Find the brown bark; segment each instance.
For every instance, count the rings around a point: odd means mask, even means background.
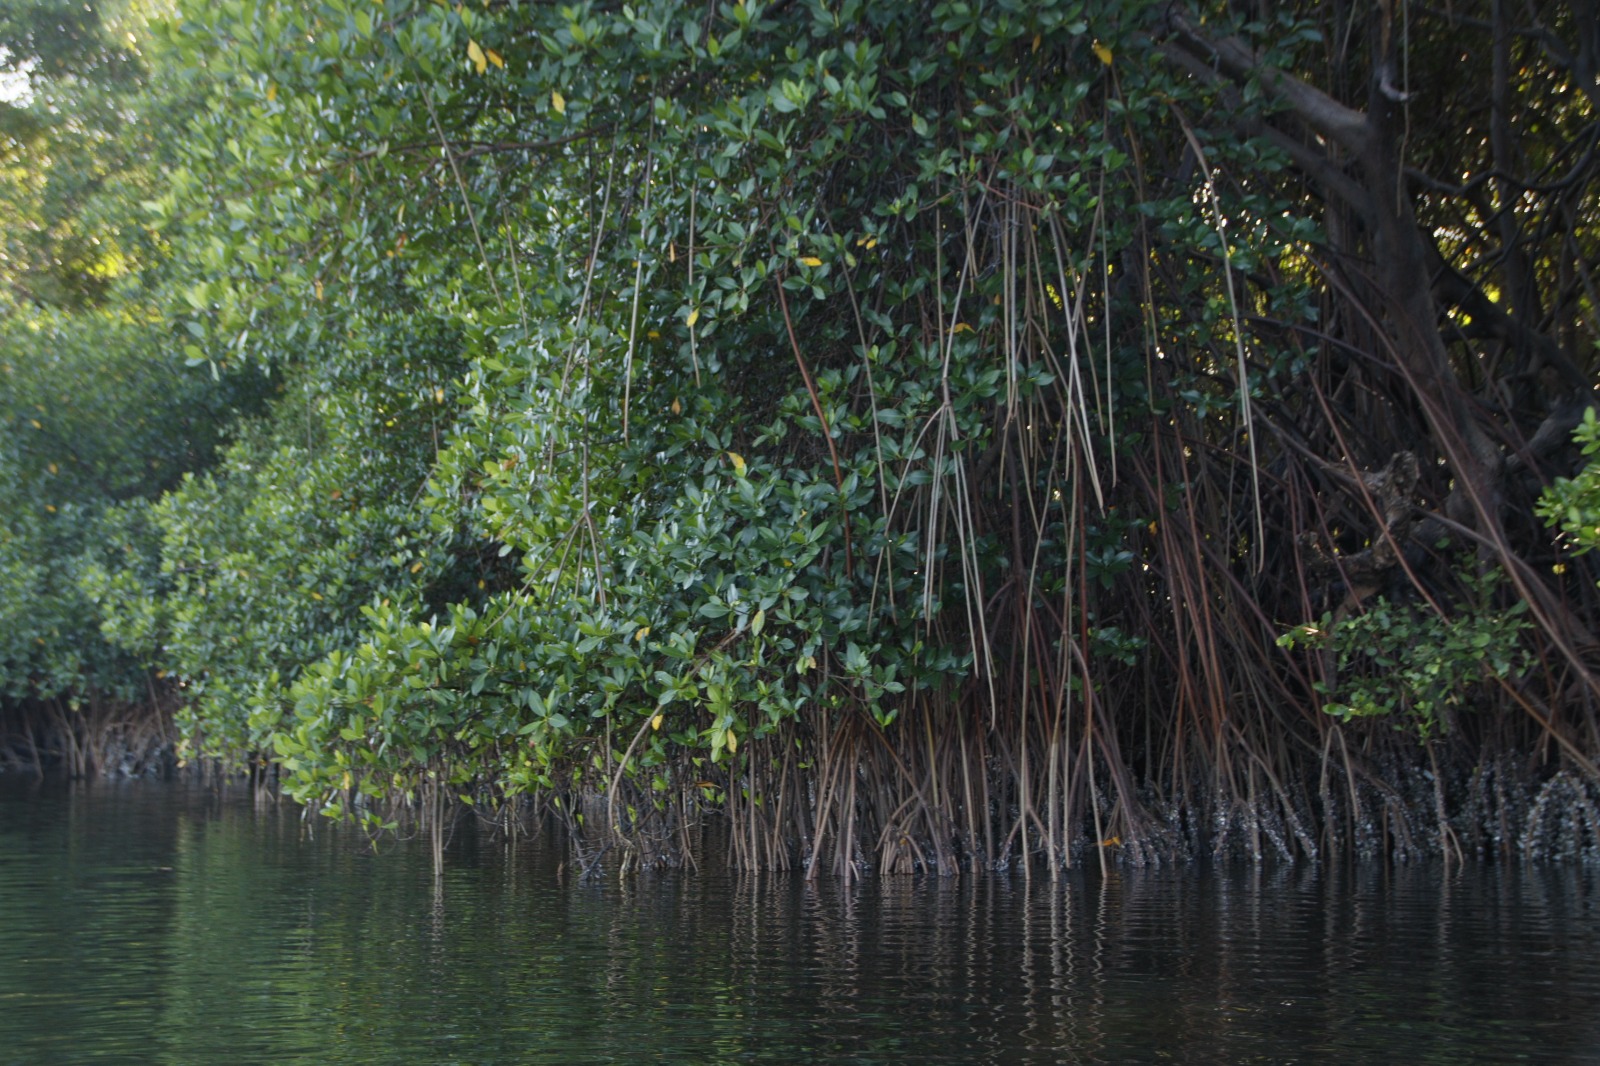
[[[1234,93],[1254,78],[1284,109],[1269,121],[1245,117],[1238,126],[1242,135],[1263,135],[1278,144],[1327,201],[1364,220],[1363,246],[1328,249],[1344,273],[1367,274],[1362,293],[1347,292],[1354,312],[1369,319],[1405,381],[1433,443],[1454,477],[1444,510],[1452,523],[1474,535],[1481,557],[1501,563],[1547,635],[1590,689],[1600,695],[1600,684],[1584,660],[1583,650],[1596,640],[1512,548],[1502,519],[1506,458],[1477,415],[1473,397],[1455,372],[1441,327],[1446,321],[1438,296],[1441,283],[1449,293],[1471,283],[1440,269],[1445,257],[1417,221],[1404,160],[1408,88],[1397,83],[1398,53],[1389,4],[1381,4],[1365,110],[1354,108],[1296,75],[1265,65],[1244,40],[1211,34],[1195,19],[1175,8],[1168,16],[1163,51],[1178,67],[1225,93]],[[1529,332],[1525,311],[1533,304],[1525,259],[1512,247],[1507,280],[1520,281],[1520,300],[1496,317],[1508,335]],[[1499,112],[1492,117],[1495,162],[1511,162],[1509,116]],[[1520,240],[1514,219],[1499,225],[1500,236],[1514,244]],[[1559,373],[1568,370],[1547,355],[1554,344],[1547,339],[1538,349]],[[1564,54],[1575,68],[1588,60],[1582,48]],[[1496,43],[1497,58],[1509,62],[1503,40]],[[1508,34],[1502,16],[1496,20],[1502,38]],[[1569,383],[1582,374],[1560,373]]]

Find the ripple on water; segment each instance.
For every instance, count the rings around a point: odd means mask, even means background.
[[[0,1062],[233,1062],[708,1063],[1401,1062],[1600,1062],[1600,921],[1593,870],[1283,869],[1188,868],[1044,878],[870,879],[851,891],[790,876],[736,876],[716,868],[577,882],[558,874],[561,857],[531,841],[510,849],[463,832],[437,891],[422,842],[390,842],[374,858],[356,835],[320,825],[311,835],[295,814],[160,786],[34,791],[0,783]]]

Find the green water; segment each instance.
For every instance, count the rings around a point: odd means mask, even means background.
[[[436,887],[423,844],[396,842],[373,857],[355,835],[321,826],[310,836],[295,812],[154,784],[42,789],[0,778],[0,1063],[551,1063],[1600,1062],[1600,874],[1592,870],[1233,870],[1182,869],[1023,883],[1020,877],[870,880],[853,890],[786,877],[735,877],[719,870],[574,880],[561,869],[562,852],[534,841],[509,848],[467,831],[452,845],[443,884]]]

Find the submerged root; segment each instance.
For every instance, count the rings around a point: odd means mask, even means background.
[[[1540,786],[1528,804],[1526,822],[1520,840],[1520,854],[1526,861],[1600,861],[1600,785],[1570,771],[1562,771]]]
[[[1393,748],[1322,764],[1320,777],[1288,768],[1254,792],[1219,774],[1209,791],[1192,788],[1185,796],[1147,780],[1135,792],[1119,790],[1108,767],[1100,764],[1091,782],[1085,769],[1065,788],[1038,766],[1018,773],[1016,763],[990,753],[978,781],[959,779],[960,759],[912,761],[914,753],[893,752],[863,730],[858,744],[833,736],[828,756],[803,774],[777,756],[795,742],[750,745],[712,803],[705,792],[670,803],[658,802],[611,843],[637,868],[691,861],[694,838],[684,827],[718,823],[727,833],[729,863],[741,870],[804,870],[807,876],[853,879],[865,873],[954,875],[962,871],[1009,871],[1031,877],[1110,865],[1140,867],[1196,859],[1282,864],[1313,863],[1340,855],[1404,863],[1445,859],[1600,860],[1600,786],[1567,769],[1537,775],[1503,754],[1461,769],[1420,749]],[[622,803],[630,812],[644,809],[642,795],[632,792]]]
[[[75,779],[157,777],[170,776],[176,768],[175,741],[170,708],[160,704],[126,704],[113,701],[89,699],[70,705],[61,701],[22,705],[0,704],[0,772],[26,772],[38,776],[59,772]]]

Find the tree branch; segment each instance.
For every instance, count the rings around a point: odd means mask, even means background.
[[[1292,113],[1313,130],[1357,156],[1366,156],[1372,147],[1373,131],[1367,114],[1343,104],[1326,93],[1283,71],[1264,65],[1247,44],[1233,37],[1211,38],[1183,13],[1172,10],[1167,21],[1175,37],[1162,47],[1170,56],[1174,47],[1180,48],[1235,81],[1257,76],[1268,91],[1287,105]]]
[[[1245,135],[1261,137],[1283,152],[1308,177],[1323,187],[1326,192],[1343,201],[1360,214],[1370,211],[1370,198],[1364,188],[1347,174],[1339,164],[1325,152],[1313,147],[1260,119],[1247,119],[1235,123]],[[1225,104],[1237,114],[1243,114],[1245,110],[1237,88],[1213,67],[1204,63],[1194,55],[1168,43],[1161,48],[1166,57],[1191,75],[1215,88],[1222,97]]]

